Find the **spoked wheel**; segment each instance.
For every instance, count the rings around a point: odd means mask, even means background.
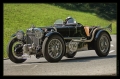
[[[23,52],[22,48],[24,43],[23,42],[18,40],[17,38],[14,38],[9,42],[7,50],[9,59],[13,62],[16,63],[21,63],[25,61],[25,60],[27,60],[22,58]]]
[[[108,34],[106,32],[102,32],[95,42],[95,48],[96,54],[100,57],[104,57],[108,55],[109,54],[110,46],[110,40]]]
[[[45,39],[42,46],[42,51],[45,58],[48,62],[57,62],[61,60],[65,52],[65,47],[63,39],[59,36],[55,35],[51,36],[48,38],[47,36]]]

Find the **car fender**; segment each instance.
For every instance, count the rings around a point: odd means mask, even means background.
[[[21,30],[18,31],[10,36],[12,37],[16,37],[17,32],[22,32],[23,34],[25,33]]]
[[[99,36],[102,32],[106,32],[108,35],[110,39],[111,42],[112,40],[112,39],[109,33],[105,30],[101,30],[103,29],[100,30],[99,29],[95,35],[95,39],[94,37],[95,41],[96,41]]]
[[[13,37],[16,37],[16,33],[15,33],[11,35],[11,39]]]
[[[48,32],[45,36],[45,37],[49,37],[48,38],[53,35],[57,35],[61,37],[65,43],[65,41],[63,37],[60,33],[56,32]]]

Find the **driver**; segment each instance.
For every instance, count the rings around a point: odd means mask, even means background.
[[[82,24],[78,23],[80,25],[84,27],[85,32],[88,37],[90,36],[89,29],[89,27],[87,26],[83,26]],[[67,23],[69,19],[74,19],[70,16],[69,16],[65,19],[64,24],[66,24]]]

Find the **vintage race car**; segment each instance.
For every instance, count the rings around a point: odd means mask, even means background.
[[[110,43],[112,40],[108,30],[112,30],[112,26],[111,24],[108,26],[104,28],[102,28],[99,26],[85,26],[80,23],[77,22],[74,18],[70,17],[69,17],[64,21],[61,19],[56,20],[52,26],[42,27],[36,27],[32,26],[32,27],[27,29],[25,34],[24,32],[20,30],[16,32],[16,33],[11,36],[13,37],[9,42],[7,50],[9,58],[12,62],[17,63],[21,63],[25,61],[32,55],[34,55],[38,60],[40,57],[44,57],[48,62],[59,62],[62,58],[64,56],[68,58],[73,58],[79,50],[80,51],[91,50],[95,50],[96,54],[100,57],[104,57],[108,55],[110,50]]]

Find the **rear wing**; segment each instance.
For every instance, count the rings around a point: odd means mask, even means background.
[[[104,29],[109,31],[112,32],[112,23],[107,26],[102,29]]]

